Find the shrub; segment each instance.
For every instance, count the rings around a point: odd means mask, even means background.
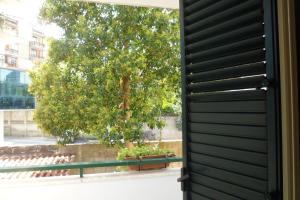
[[[57,137],[57,143],[62,145],[74,143],[77,138],[78,138],[80,134],[77,132],[72,131],[68,130],[64,132]]]
[[[174,155],[174,151],[166,149],[162,149],[158,147],[146,146],[142,146],[140,147],[135,147],[130,149],[126,148],[121,149],[118,154],[117,159],[118,160],[123,160],[128,157],[139,159],[140,157],[152,155]]]

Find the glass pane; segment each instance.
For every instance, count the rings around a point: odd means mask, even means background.
[[[30,79],[28,73],[15,70],[5,69],[0,68],[0,109],[34,109],[35,105],[35,99],[28,91],[28,86],[30,82]]]

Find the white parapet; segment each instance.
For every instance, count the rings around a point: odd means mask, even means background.
[[[0,109],[0,146],[4,144],[4,111],[1,111]]]
[[[82,1],[91,2],[106,3],[113,4],[126,5],[133,6],[150,7],[167,8],[174,9],[178,9],[179,7],[179,0],[69,0],[72,1]]]

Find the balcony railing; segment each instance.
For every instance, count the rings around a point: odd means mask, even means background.
[[[44,56],[42,56],[30,55],[29,58],[30,60],[34,60],[39,61],[44,59]]]
[[[19,52],[18,50],[14,49],[5,49],[5,53],[6,55],[10,55],[17,56]]]
[[[43,48],[45,46],[44,43],[37,41],[31,41],[29,42],[30,46],[30,47],[41,48]]]
[[[89,168],[108,167],[129,166],[141,166],[147,164],[156,164],[167,163],[178,162],[182,162],[182,158],[178,157],[167,157],[165,158],[141,159],[139,160],[133,160],[115,161],[117,160],[110,161],[88,162],[67,163],[63,164],[49,165],[44,165],[24,166],[8,167],[0,168],[0,173],[24,172],[33,171],[58,170],[73,169],[79,169],[80,173],[80,178],[83,178],[84,170],[84,169]]]

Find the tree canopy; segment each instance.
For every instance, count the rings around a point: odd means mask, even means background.
[[[65,0],[47,0],[41,11],[41,16],[48,22],[55,23],[64,30],[64,36],[58,40],[50,39],[49,57],[46,62],[42,64],[31,73],[32,83],[30,89],[37,99],[37,105],[35,113],[35,120],[44,131],[56,136],[61,136],[68,132],[92,134],[98,137],[100,141],[110,144],[117,144],[121,145],[127,142],[135,141],[139,142],[143,140],[141,129],[145,123],[152,128],[162,128],[163,124],[160,118],[165,103],[173,104],[178,100],[180,80],[179,76],[180,72],[179,31],[178,12],[165,9],[144,8],[69,1]]]

